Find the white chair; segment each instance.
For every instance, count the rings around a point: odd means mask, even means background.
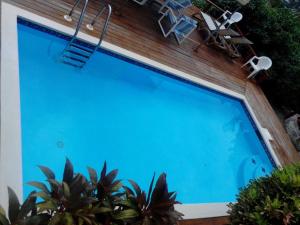
[[[249,79],[256,76],[255,75],[260,71],[263,70],[268,70],[272,65],[272,60],[268,57],[264,56],[260,57],[254,56],[242,66],[242,68],[246,66],[248,66],[250,70],[252,68],[253,70],[247,78],[248,79]]]
[[[222,14],[220,18],[222,18],[223,21],[222,26],[227,27],[225,28],[229,28],[233,23],[236,23],[242,20],[243,16],[241,13],[237,12],[231,13],[231,12],[227,10],[228,11],[226,11]]]
[[[131,0],[133,1],[140,5],[145,5],[146,4],[148,0]]]

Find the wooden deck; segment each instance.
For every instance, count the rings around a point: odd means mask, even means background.
[[[230,224],[229,222],[229,218],[227,217],[215,217],[211,218],[195,219],[185,220],[179,221],[178,225],[226,225]]]
[[[105,38],[106,41],[124,48],[166,65],[227,88],[242,94],[246,96],[262,126],[268,129],[274,139],[272,144],[281,162],[284,164],[300,161],[300,155],[296,151],[282,125],[259,86],[251,82],[246,79],[247,73],[240,68],[241,63],[237,60],[232,60],[227,56],[222,53],[203,44],[200,48],[198,52],[193,51],[197,42],[201,42],[200,36],[196,31],[190,36],[194,41],[187,41],[178,47],[174,39],[170,38],[165,39],[162,35],[157,24],[157,19],[151,9],[146,7],[141,7],[129,1],[121,0],[112,0],[113,6],[117,6],[121,2],[125,2],[121,10],[121,16],[113,14],[109,27],[108,34]],[[71,7],[73,0],[8,0],[6,1],[55,21],[70,26],[63,20],[63,16]],[[99,4],[99,0],[90,0],[86,19],[90,20],[97,11]],[[192,7],[188,13],[190,14],[198,9]],[[83,30],[89,34],[96,35],[87,30]],[[97,32],[101,27],[96,27]],[[78,10],[75,15],[78,17]]]

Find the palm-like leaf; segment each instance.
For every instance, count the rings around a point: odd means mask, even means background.
[[[47,178],[50,189],[44,184],[39,182],[29,182],[28,184],[32,185],[41,191],[34,195],[40,197],[43,201],[37,204],[39,212],[43,212],[47,211],[50,215],[54,215],[56,216],[51,218],[50,224],[54,225],[57,224],[79,223],[79,221],[84,221],[84,224],[93,224],[89,222],[96,216],[90,211],[95,210],[92,203],[96,203],[96,199],[88,194],[91,188],[89,183],[86,179],[82,174],[75,174],[73,170],[73,166],[71,162],[67,158],[65,165],[62,181],[57,181],[53,172],[48,168],[40,165],[40,168]]]
[[[109,199],[113,201],[116,199],[118,199],[118,195],[116,195],[122,186],[122,184],[120,180],[116,180],[117,174],[118,174],[118,170],[113,170],[108,173],[107,172],[107,166],[106,162],[105,162],[102,169],[100,178],[97,184],[97,197],[99,201],[106,200],[104,199]]]
[[[96,217],[98,222],[105,225],[114,223],[115,224],[123,224],[123,222],[128,220],[137,216],[137,213],[133,210],[126,210],[120,202],[122,201],[124,194],[120,192],[122,185],[121,181],[116,179],[118,172],[116,169],[109,172],[107,172],[107,165],[105,161],[99,177],[96,171],[92,168],[88,167],[88,170],[90,178],[90,183],[92,187],[92,196],[95,196],[97,199],[97,206],[107,210],[101,211],[96,213]]]
[[[39,214],[37,214],[36,202],[36,195],[35,197],[36,192],[31,192],[22,205],[20,204],[16,194],[15,193],[9,186],[8,188],[9,201],[8,214],[8,219],[6,216],[4,210],[0,206],[0,225],[15,225],[19,224],[26,225],[44,225],[48,224],[50,217],[49,215],[43,213]]]
[[[135,222],[137,224],[146,225],[159,224],[172,225],[176,224],[179,219],[182,219],[183,214],[175,210],[174,205],[176,204],[180,204],[176,199],[176,192],[169,192],[165,173],[161,174],[156,182],[154,189],[153,188],[154,181],[155,175],[154,175],[150,184],[147,197],[145,192],[141,190],[141,188],[134,181],[130,180],[129,181],[133,188],[133,190],[128,187],[124,187],[126,194],[128,200],[132,206],[128,207],[134,208],[139,214],[139,216]]]

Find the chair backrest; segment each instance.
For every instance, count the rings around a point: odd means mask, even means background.
[[[272,61],[269,57],[263,56],[262,57],[258,57],[258,59],[257,66],[262,69],[267,70],[272,66]]]
[[[191,30],[196,28],[197,26],[197,21],[196,21],[191,18],[187,16],[182,16],[182,17],[179,24],[176,26],[175,31],[185,34],[188,34]]]
[[[243,16],[242,14],[238,12],[235,12],[231,15],[230,20],[233,21],[235,23],[236,23],[242,20]]]
[[[172,10],[168,10],[165,14],[167,18],[168,19],[170,24],[168,24],[172,26],[177,23],[178,20],[176,16]]]
[[[222,16],[223,20],[226,20],[230,18],[232,14],[230,11],[226,10],[221,16],[220,19]]]
[[[234,23],[236,23],[242,20],[243,17],[241,13],[237,12],[231,13],[230,11],[226,10],[222,15],[223,20],[222,25],[226,27],[228,27],[232,25]]]

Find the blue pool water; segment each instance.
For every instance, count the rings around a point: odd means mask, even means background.
[[[155,71],[103,52],[97,52],[83,69],[79,70],[59,62],[58,57],[67,42],[62,38],[19,24],[18,28],[19,40],[19,54],[21,105],[22,147],[24,190],[25,196],[31,189],[25,182],[36,180],[46,180],[36,165],[48,166],[61,176],[66,157],[70,158],[78,172],[86,173],[86,167],[90,166],[100,170],[105,159],[110,169],[118,168],[120,179],[134,179],[146,190],[154,172],[159,173],[166,172],[170,189],[178,191],[178,199],[184,203],[198,203],[234,201],[239,188],[245,185],[250,179],[270,173],[273,167],[260,140],[255,131],[245,107],[241,101]]]

